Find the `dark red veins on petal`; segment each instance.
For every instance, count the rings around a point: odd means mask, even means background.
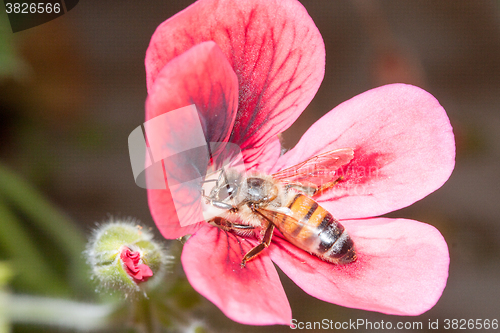
[[[160,25],[153,36],[146,55],[146,68],[148,83],[148,91],[152,87],[158,73],[165,64],[195,45],[205,41],[212,40],[218,45],[229,61],[238,79],[239,90],[238,111],[230,141],[241,146],[241,150],[252,149],[261,149],[264,144],[291,125],[312,99],[322,80],[324,73],[324,46],[320,33],[302,5],[297,1],[258,0],[252,1],[200,0]]]
[[[181,260],[188,279],[192,286],[216,305],[230,318],[241,323],[255,325],[286,324],[291,320],[291,311],[276,270],[270,259],[267,251],[248,263],[245,267],[241,267],[241,261],[244,255],[257,244],[256,240],[241,238],[213,226],[203,226],[186,243],[182,253]]]
[[[222,252],[226,254],[223,267],[229,275],[230,274],[240,273],[238,279],[245,283],[245,280],[252,279],[253,271],[256,270],[259,276],[263,277],[265,279],[267,277],[267,273],[263,266],[263,263],[259,260],[255,260],[252,266],[241,268],[241,260],[247,252],[257,244],[256,242],[248,239],[239,237],[235,235],[222,230],[218,228],[216,228],[215,248],[224,248],[227,250]]]

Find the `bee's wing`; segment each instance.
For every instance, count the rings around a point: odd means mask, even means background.
[[[335,171],[344,165],[348,164],[352,159],[354,155],[354,152],[352,148],[341,148],[317,155],[303,162],[280,171],[272,175],[273,178],[283,183],[298,183],[306,185],[313,185],[320,186],[339,177]]]
[[[301,237],[309,235],[314,232],[313,226],[298,220],[296,217],[292,216],[292,212],[287,213],[263,208],[259,208],[255,210],[263,217],[276,226],[278,230],[282,233],[284,237],[292,243],[300,247],[304,242]],[[301,233],[300,231],[306,231]]]

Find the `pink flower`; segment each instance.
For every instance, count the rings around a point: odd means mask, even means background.
[[[354,148],[354,159],[342,169],[345,179],[332,191],[326,192],[316,200],[343,224],[355,243],[359,260],[347,265],[335,265],[320,260],[275,235],[271,244],[262,254],[241,269],[241,258],[258,242],[252,238],[240,238],[203,222],[183,227],[178,222],[169,190],[147,190],[151,213],[163,236],[170,239],[192,234],[184,246],[181,260],[188,279],[194,288],[220,308],[228,317],[241,323],[258,325],[290,324],[291,310],[273,262],[306,292],[322,300],[344,306],[399,315],[418,315],[428,310],[438,301],[446,284],[449,262],[447,245],[441,234],[432,226],[414,220],[374,217],[408,206],[439,188],[453,171],[455,151],[453,132],[446,113],[434,97],[417,87],[401,84],[388,85],[368,91],[337,106],[309,129],[294,149],[281,156],[278,135],[290,126],[313,98],[323,78],[325,53],[321,35],[304,8],[295,0],[239,0],[201,0],[161,24],[154,33],[146,55],[146,70],[149,96],[146,105],[146,120],[193,103],[198,108],[207,142],[232,142],[239,146],[250,169],[273,173],[320,153],[339,148]]]
[[[153,276],[153,272],[148,265],[142,263],[139,263],[141,259],[141,254],[137,251],[131,251],[128,247],[124,246],[120,252],[120,258],[128,275],[133,279],[135,283],[146,282],[149,278]]]

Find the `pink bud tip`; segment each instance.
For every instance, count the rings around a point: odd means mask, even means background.
[[[121,251],[120,257],[125,267],[127,274],[132,277],[136,283],[146,282],[153,274],[152,270],[145,264],[138,264],[141,258],[140,252],[136,251],[136,252],[132,251],[127,247],[123,247]]]

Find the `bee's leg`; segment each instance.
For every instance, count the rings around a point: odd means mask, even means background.
[[[205,196],[203,197],[207,200],[207,204],[209,204],[217,208],[222,209],[229,210],[232,212],[236,212],[238,211],[238,207],[221,201],[211,199],[210,197]]]
[[[234,206],[224,202],[217,200],[216,200],[211,196],[212,195],[208,196],[205,194],[205,190],[202,186],[201,191],[201,195],[206,201],[206,203],[220,209],[224,209],[233,211],[237,211],[237,207]],[[226,181],[227,181],[227,177],[226,176],[223,168],[222,167],[221,172],[217,180],[213,179],[205,180],[201,181],[201,185],[210,182],[215,182],[215,184],[214,188],[218,188],[223,176]]]
[[[252,233],[255,228],[255,227],[249,225],[245,225],[237,224],[233,223],[228,220],[221,217],[214,217],[214,218],[208,221],[208,223],[216,226],[225,231],[231,232],[238,235],[243,236],[247,236]]]
[[[204,189],[201,189],[201,193],[202,197],[206,200],[206,203],[217,208],[222,209],[228,210],[232,212],[236,212],[238,211],[238,207],[224,202],[223,201],[215,200],[214,199],[210,197],[205,195],[205,193]]]
[[[269,246],[271,241],[274,229],[274,224],[270,223],[269,223],[264,233],[261,243],[256,246],[249,251],[243,258],[241,263],[241,267],[245,267],[246,263],[247,262],[255,257],[260,254],[263,250]]]
[[[335,180],[336,181],[328,182],[317,188],[315,192],[311,195],[313,196],[316,196],[321,194],[325,191],[333,187],[341,181],[342,181],[344,177],[342,176],[340,176],[340,177]]]

